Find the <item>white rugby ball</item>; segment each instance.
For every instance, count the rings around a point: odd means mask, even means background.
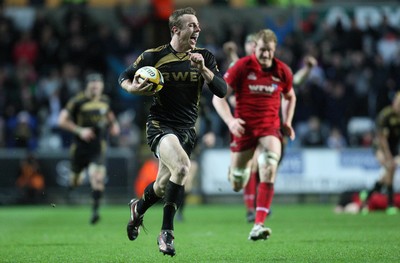
[[[135,75],[139,75],[139,81],[140,83],[144,81],[147,78],[149,82],[153,84],[149,91],[153,91],[157,92],[161,90],[163,88],[164,82],[163,76],[161,72],[156,68],[151,66],[145,66],[140,68],[136,71]]]

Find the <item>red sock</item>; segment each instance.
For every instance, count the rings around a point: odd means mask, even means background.
[[[247,209],[247,211],[254,211],[255,209],[255,200],[257,188],[257,179],[258,173],[256,172],[251,172],[249,180],[247,184],[244,188],[243,190],[243,194],[245,205]]]
[[[274,185],[273,183],[269,183],[261,182],[258,186],[258,190],[256,208],[256,213],[255,224],[264,224],[264,222],[269,212],[273,197],[274,193]]]

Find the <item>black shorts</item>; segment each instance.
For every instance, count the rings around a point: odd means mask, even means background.
[[[150,121],[146,123],[147,142],[149,146],[150,146],[151,150],[157,158],[157,148],[161,138],[168,134],[173,134],[177,136],[182,147],[188,155],[190,157],[193,150],[196,145],[197,139],[196,131],[194,127],[185,129],[180,129],[171,127],[160,123],[156,121]]]
[[[98,165],[105,165],[105,145],[102,145],[100,150],[88,149],[83,148],[79,147],[76,147],[76,145],[72,145],[71,150],[71,168],[72,172],[76,173],[80,173],[82,171],[86,168],[87,168],[90,163],[94,163]]]

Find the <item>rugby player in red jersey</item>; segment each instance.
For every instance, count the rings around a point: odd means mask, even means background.
[[[234,92],[236,102],[235,111],[233,116],[226,98],[213,97],[213,104],[220,116],[227,125],[231,133],[231,160],[229,178],[234,191],[240,191],[247,182],[250,176],[250,169],[247,164],[252,157],[257,146],[261,147],[261,151],[257,159],[260,182],[257,187],[256,210],[255,223],[249,235],[249,239],[254,240],[267,239],[271,233],[271,229],[263,225],[268,214],[273,198],[277,167],[282,152],[281,141],[283,136],[282,132],[292,140],[296,137],[292,125],[292,120],[295,110],[296,96],[292,87],[293,79],[292,71],[285,63],[274,57],[277,44],[277,38],[275,33],[267,28],[258,32],[255,37],[256,45],[254,54],[242,58],[226,71],[224,78],[228,85],[228,94]],[[282,120],[279,113],[281,106],[281,95],[283,95],[282,112]]]
[[[249,161],[250,171],[250,177],[247,183],[243,188],[243,198],[246,209],[246,218],[249,223],[254,223],[255,217],[255,209],[256,211],[255,203],[257,188],[259,181],[257,160],[260,149],[257,147],[251,161]],[[303,65],[293,76],[293,87],[299,86],[304,83],[310,74],[312,69],[318,64],[316,59],[312,56],[308,55],[303,58]],[[230,66],[234,65],[239,58],[239,56],[237,53],[237,47],[235,43],[231,41],[224,43],[223,49],[227,56],[228,61],[230,62]],[[255,39],[255,33],[247,35],[244,45],[245,55],[248,56],[254,53],[256,44]],[[287,140],[285,137],[282,141],[282,150],[281,157],[279,161],[278,166],[281,161],[284,154],[284,151]],[[233,108],[235,107],[235,102],[234,97],[233,94],[228,100]]]

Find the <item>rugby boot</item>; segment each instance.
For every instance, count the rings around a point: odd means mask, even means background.
[[[255,241],[260,240],[265,240],[269,238],[272,232],[272,230],[271,229],[259,224],[255,224],[252,229],[249,235],[248,239],[251,240]]]
[[[157,243],[159,247],[159,251],[163,253],[165,255],[170,255],[172,258],[175,254],[174,241],[173,231],[171,230],[162,230],[159,236],[158,235]]]
[[[95,213],[94,211],[90,220],[90,222],[93,226],[94,225],[100,220],[100,217],[97,211]]]
[[[129,221],[127,225],[127,233],[129,240],[133,241],[137,238],[140,232],[140,227],[143,226],[143,219],[144,215],[140,215],[137,211],[137,203],[140,201],[137,199],[133,199],[129,202],[130,212],[130,217]]]

